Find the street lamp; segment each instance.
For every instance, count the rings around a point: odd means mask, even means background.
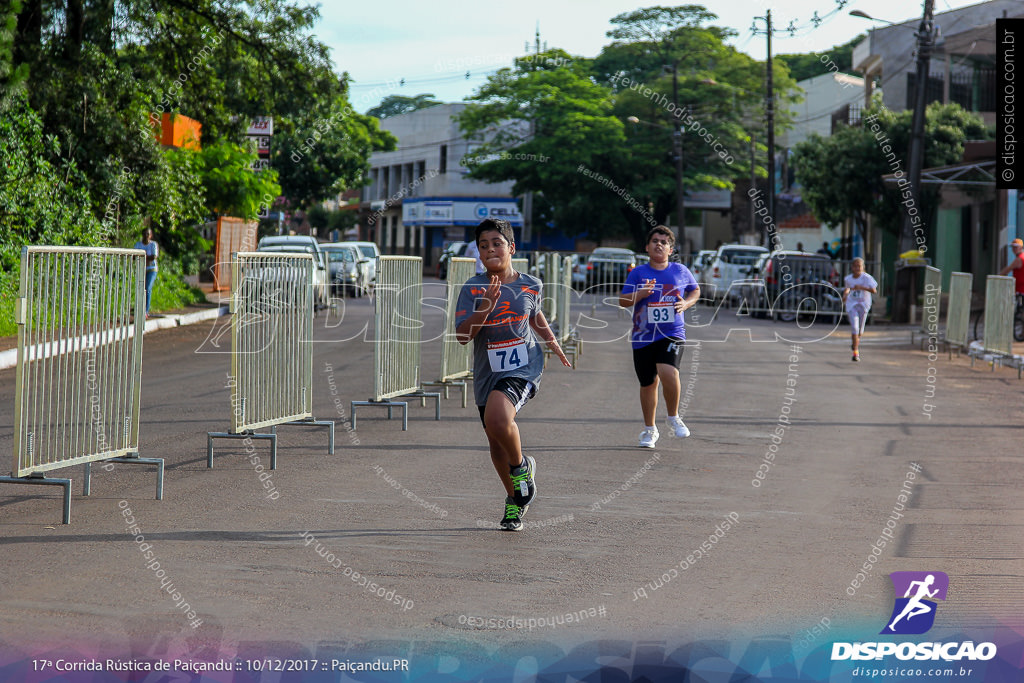
[[[850,16],[867,19],[872,21],[876,21],[891,25],[898,25],[893,22],[886,20],[878,18],[873,17],[864,12],[860,10],[851,10],[849,13]]]

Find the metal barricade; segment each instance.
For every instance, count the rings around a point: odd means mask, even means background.
[[[1014,287],[1015,279],[1010,276],[988,275],[986,283],[983,342],[981,351],[971,353],[972,366],[976,357],[983,355],[992,355],[993,372],[997,363],[1001,364],[1007,360],[1013,361],[1012,343],[1013,344]],[[1020,366],[1017,372],[1020,376]]]
[[[528,258],[511,258],[511,267],[516,271],[520,273],[530,273],[530,264]]]
[[[548,252],[543,255],[544,259],[540,271],[543,286],[541,308],[549,324],[554,325],[559,321],[556,292],[560,281],[561,257],[557,252]]]
[[[562,347],[565,354],[571,358],[572,367],[575,368],[577,359],[580,353],[581,343],[572,324],[571,306],[574,293],[572,279],[573,269],[571,256],[565,256],[560,258],[561,262],[559,278],[555,286],[556,291],[552,292],[556,303],[556,337]]]
[[[42,473],[78,464],[85,464],[83,495],[89,495],[92,461],[157,465],[157,500],[163,497],[164,459],[138,457],[138,447],[145,298],[144,276],[145,254],[142,250],[75,247],[32,246],[22,249],[19,296],[15,309],[18,337],[15,400],[14,457],[11,477],[0,477],[0,482],[60,486],[64,488],[63,524],[70,524],[70,479],[46,478]]]
[[[374,384],[374,397],[367,401],[351,401],[352,427],[356,428],[357,421],[356,406],[387,407],[389,420],[395,407],[401,408],[403,416],[403,431],[408,429],[408,402],[392,400],[399,397],[436,400],[435,419],[440,420],[440,392],[422,392],[420,376],[421,360],[420,354],[422,330],[422,265],[420,257],[402,256],[382,256],[379,261],[375,291]]]
[[[231,334],[231,428],[229,432],[209,432],[207,443],[207,467],[213,468],[213,438],[244,439],[248,449],[253,439],[271,441],[271,470],[277,467],[276,426],[285,425],[329,427],[329,453],[334,454],[334,421],[316,420],[312,412],[312,332],[314,309],[314,255],[273,252],[243,252],[235,254],[232,261]],[[272,427],[270,434],[256,434],[255,429]]]
[[[938,337],[939,331],[939,320],[941,304],[941,285],[942,279],[940,270],[930,265],[925,267],[924,279],[923,306],[920,329],[911,331],[911,344],[913,344],[915,335],[918,331],[922,335],[921,342],[922,349],[926,339],[934,339]]]
[[[463,345],[457,341],[455,333],[455,315],[458,298],[462,287],[469,278],[475,275],[475,259],[469,258],[458,257],[451,259],[449,266],[447,281],[446,318],[445,331],[442,337],[441,369],[439,379],[434,382],[423,382],[424,386],[442,386],[447,400],[449,388],[456,387],[462,391],[462,408],[467,407],[468,386],[466,380],[473,373],[473,350],[470,344]]]
[[[951,273],[945,335],[943,340],[946,344],[949,351],[949,357],[952,358],[952,348],[956,347],[959,356],[960,350],[967,348],[967,343],[973,282],[973,274],[960,272]]]

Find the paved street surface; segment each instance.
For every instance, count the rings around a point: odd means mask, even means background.
[[[257,641],[297,648],[332,642],[342,649],[371,641],[442,641],[500,645],[513,641],[581,642],[616,637],[632,641],[768,635],[816,644],[841,637],[874,638],[892,609],[891,570],[939,570],[950,576],[949,597],[941,607],[942,629],[1024,628],[1024,470],[1020,465],[1020,391],[1017,373],[939,354],[933,361],[909,341],[909,328],[869,327],[859,364],[850,362],[848,333],[817,324],[801,333],[795,325],[737,318],[730,310],[692,332],[681,370],[688,440],[670,438],[659,406],[660,443],[654,451],[634,447],[642,426],[624,313],[582,305],[589,342],[575,372],[549,363],[538,395],[519,415],[525,451],[537,458],[539,495],[520,534],[495,531],[503,500],[475,407],[463,409],[454,392],[437,423],[432,406],[411,405],[409,431],[379,409],[360,409],[356,432],[346,429],[350,402],[372,394],[373,352],[359,331],[373,320],[369,299],[349,300],[342,320],[319,315],[314,356],[316,417],[337,420],[337,453],[328,456],[325,429],[279,428],[279,468],[270,475],[270,495],[240,442],[217,441],[215,469],[205,467],[206,433],[229,428],[228,353],[204,344],[212,323],[156,332],[145,339],[141,451],[167,460],[166,499],[155,501],[153,471],[140,467],[94,468],[93,496],[81,497],[81,466],[54,473],[75,478],[71,526],[61,526],[58,489],[0,484],[0,629],[8,646],[75,641],[80,647],[129,646],[139,655]],[[0,454],[11,457],[14,370],[0,371]],[[126,530],[126,514],[133,516],[172,592]],[[423,379],[438,376],[440,343],[423,344]],[[426,308],[425,340],[440,334],[441,312]],[[885,528],[893,539],[862,569]],[[352,577],[357,571],[383,590],[381,598]],[[202,623],[193,628],[180,603],[187,603]],[[935,379],[935,398],[926,400],[929,366]],[[255,443],[262,464],[270,463],[266,442]],[[427,285],[426,296],[442,296],[441,284]],[[828,632],[811,638],[807,632],[823,622]],[[700,307],[697,321],[707,323],[711,309]],[[776,332],[804,342],[771,341]],[[500,629],[508,617],[523,623]]]

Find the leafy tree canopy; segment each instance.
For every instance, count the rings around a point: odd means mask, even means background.
[[[411,97],[399,95],[389,95],[382,99],[381,103],[367,111],[367,115],[381,119],[391,116],[399,115],[442,104],[444,103],[435,99],[432,93],[426,93]]]
[[[852,62],[853,48],[865,38],[865,34],[861,34],[843,44],[834,46],[828,50],[818,53],[796,54],[779,54],[774,58],[785,63],[791,76],[795,81],[799,81],[832,72],[853,73]]]
[[[731,187],[734,179],[749,176],[750,133],[764,127],[760,117],[764,65],[724,44],[731,30],[704,25],[717,17],[699,5],[652,7],[613,17],[612,42],[593,60],[572,57],[553,49],[541,57],[517,60],[513,68],[500,70],[479,89],[459,119],[464,131],[483,140],[475,156],[499,155],[473,169],[472,176],[490,181],[513,180],[516,192],[543,192],[544,200],[533,204],[570,233],[586,231],[593,239],[630,233],[639,245],[652,222],[670,222],[669,214],[675,211],[675,147],[681,147],[684,166],[684,188]],[[790,93],[793,83],[782,64],[776,66],[777,93]],[[677,121],[683,130],[679,143],[674,142],[672,131]],[[788,115],[780,105],[777,125],[784,126]],[[652,206],[654,215],[643,215]],[[783,103],[792,96],[778,96]],[[675,107],[675,88],[680,107]]]
[[[901,188],[882,181],[882,175],[909,171],[907,153],[913,116],[911,111],[891,112],[877,98],[872,107],[864,112],[862,127],[841,127],[828,139],[817,134],[796,146],[792,160],[804,199],[820,220],[836,224],[852,217],[859,229],[864,230],[868,214],[875,216],[880,227],[894,234],[900,234],[903,213]],[[986,138],[987,132],[983,119],[955,104],[933,103],[927,107],[925,126],[924,168],[954,164],[962,160],[965,140]],[[932,216],[938,199],[937,190],[926,186],[922,189],[921,208],[923,216]]]

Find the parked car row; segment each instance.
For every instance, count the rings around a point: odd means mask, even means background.
[[[296,253],[305,253],[313,256],[314,263],[313,282],[315,310],[326,308],[332,296],[362,296],[376,283],[376,266],[379,250],[373,242],[355,242],[319,243],[313,236],[287,235],[283,236],[268,236],[261,239],[257,247],[259,252]]]
[[[831,259],[827,255],[788,250],[779,250],[762,254],[749,269],[738,286],[734,286],[729,295],[733,305],[742,306],[754,317],[766,317],[770,314],[774,319],[789,322],[804,314],[822,316],[828,321],[836,321],[843,311],[840,279]]]

